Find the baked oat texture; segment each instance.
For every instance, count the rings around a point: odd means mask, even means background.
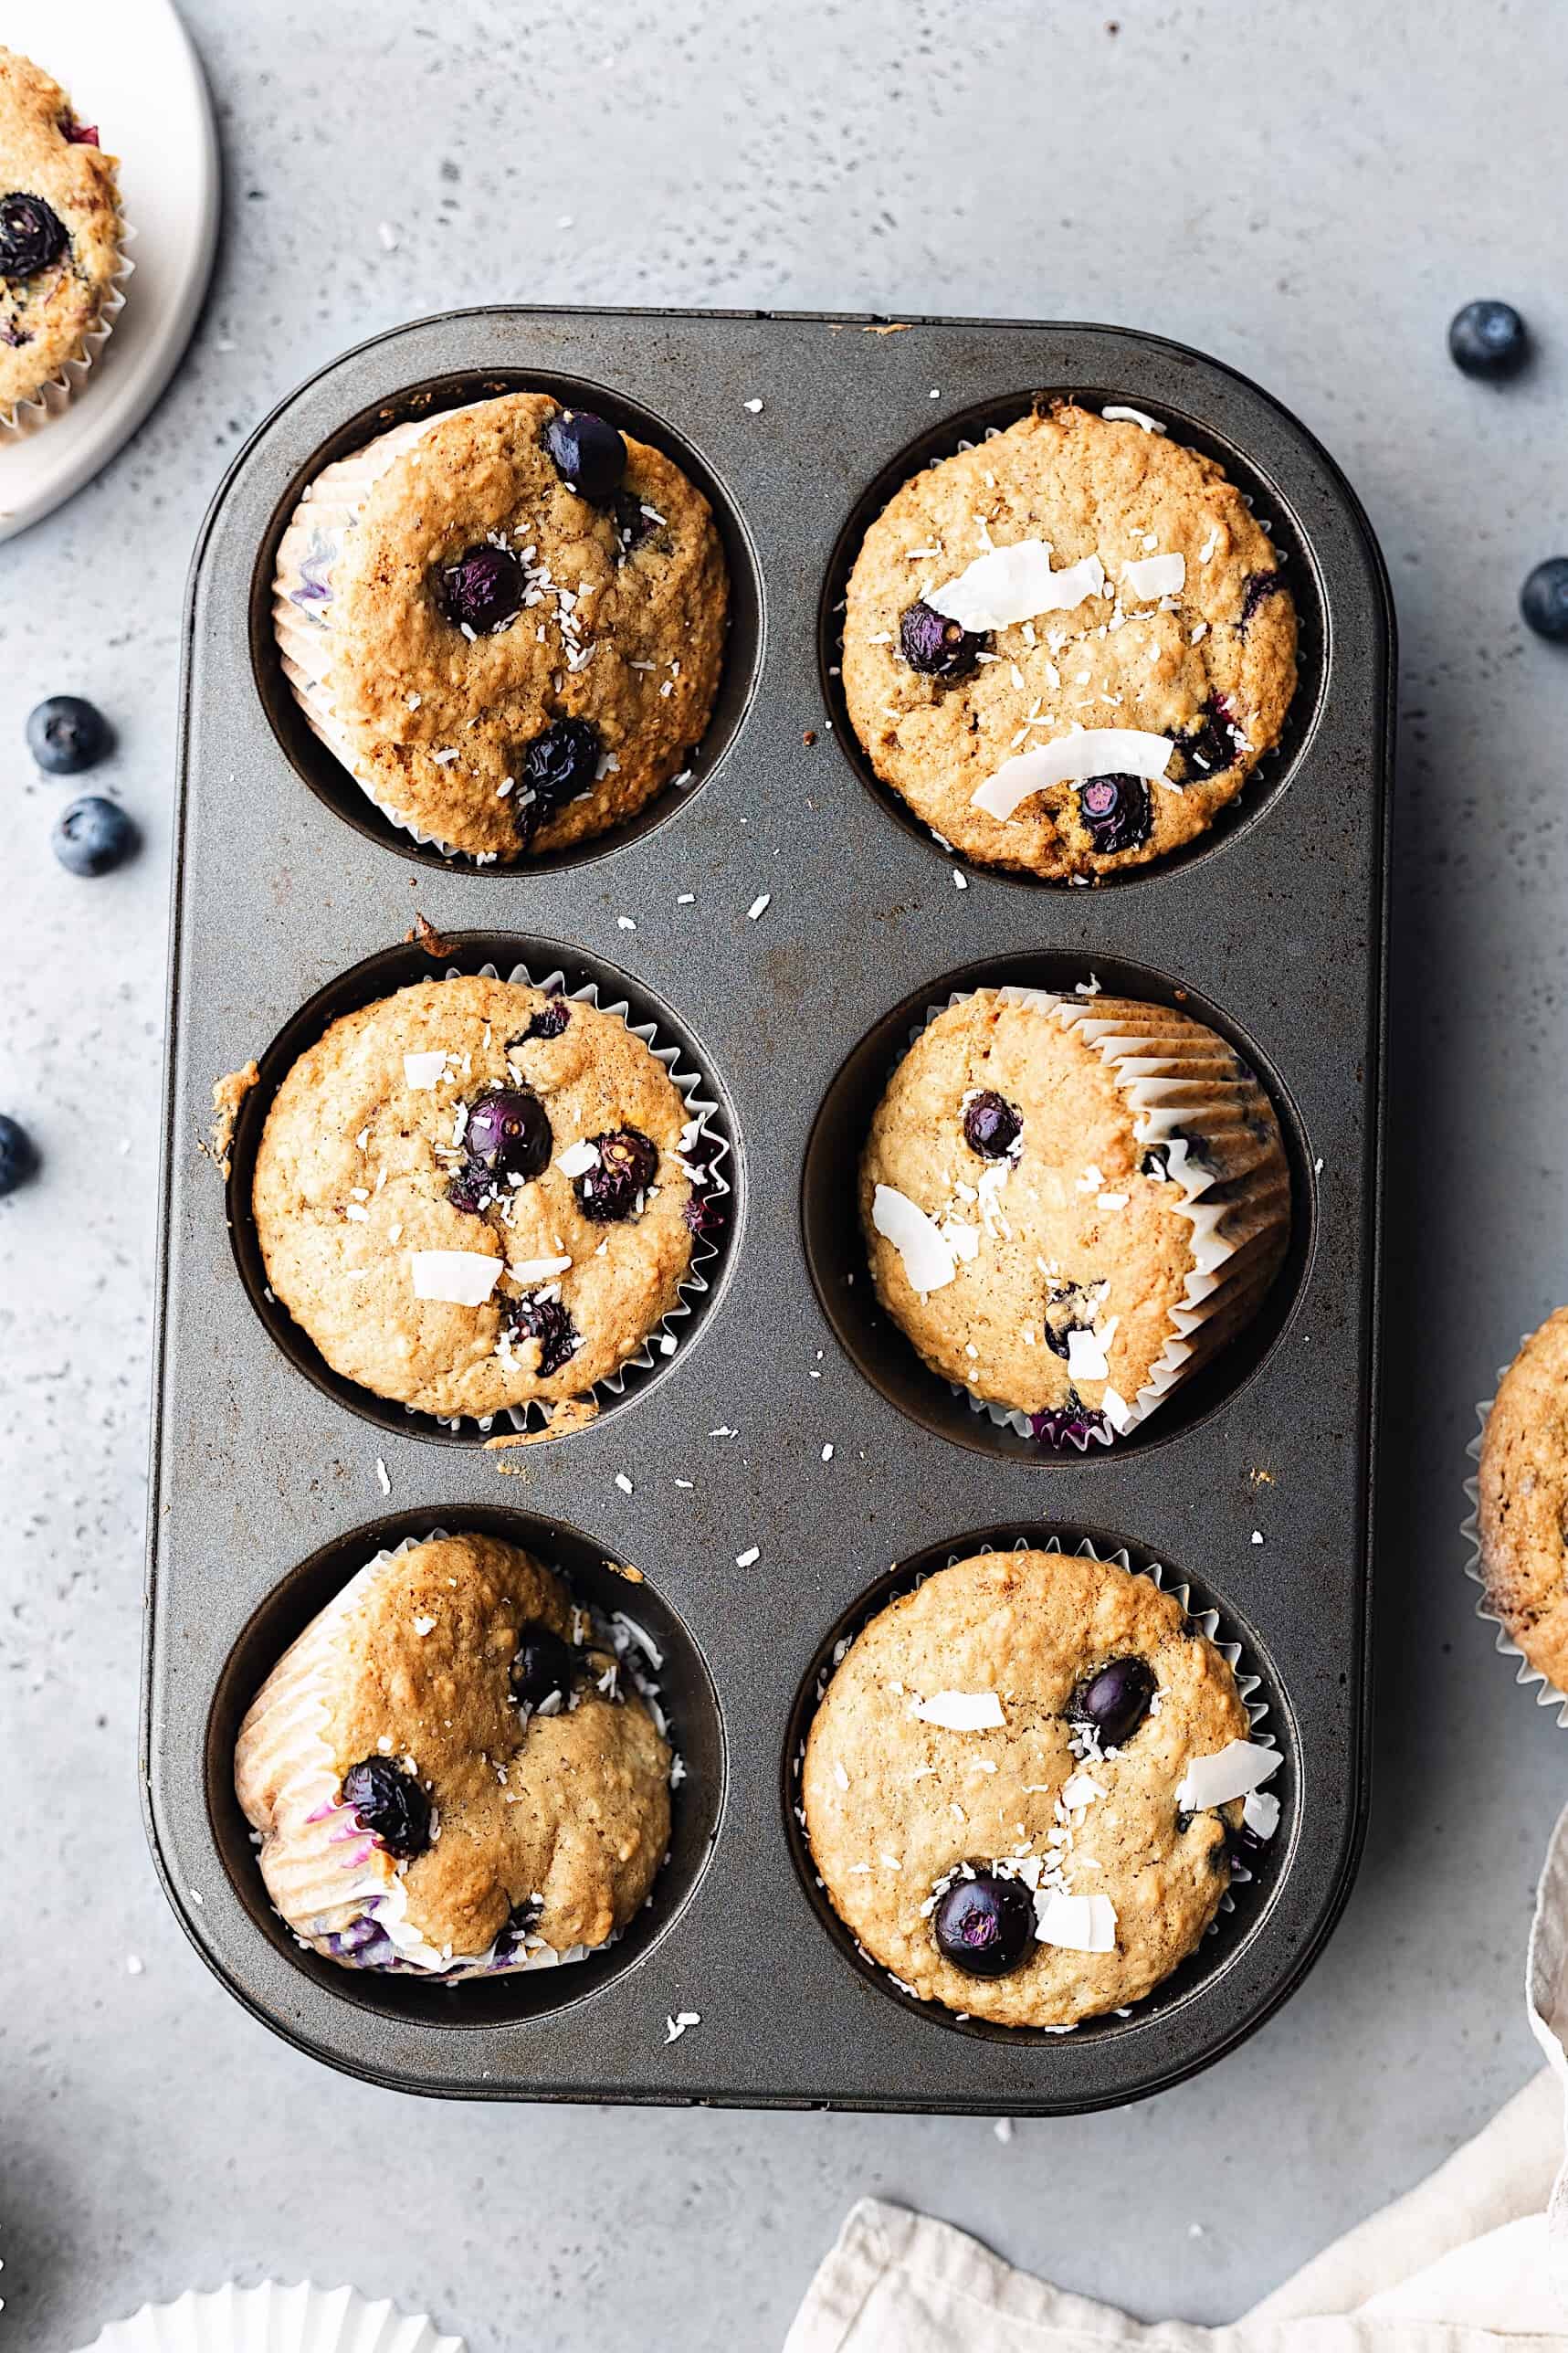
[[[1090,1558],[1024,1550],[982,1554],[939,1572],[871,1619],[835,1672],[810,1729],[801,1786],[812,1852],[834,1907],[870,1956],[921,1997],[1006,2026],[1064,2026],[1138,2000],[1196,1947],[1230,1881],[1226,1824],[1239,1825],[1240,1803],[1182,1817],[1174,1795],[1189,1762],[1248,1736],[1249,1718],[1225,1656],[1149,1578]],[[1093,1954],[1037,1943],[1013,1974],[986,1979],[958,1969],[940,1953],[924,1908],[938,1883],[958,1865],[1061,1855],[1057,1809],[1064,1784],[1082,1770],[1104,1791],[1073,1820],[1062,1873],[1072,1894],[1106,1895],[1115,1910],[1115,1949]],[[1159,1696],[1123,1747],[1081,1765],[1069,1744],[1068,1702],[1076,1687],[1110,1660],[1134,1654],[1149,1663]],[[997,1730],[955,1733],[915,1717],[911,1706],[942,1692],[996,1693],[1006,1722]]]
[[[1064,405],[1031,417],[906,481],[868,532],[848,584],[841,670],[850,719],[878,776],[947,842],[975,860],[1057,880],[1098,875],[1154,860],[1205,832],[1279,737],[1296,684],[1296,614],[1268,537],[1216,462],[1142,427]],[[987,660],[951,683],[915,671],[900,654],[900,619],[910,604],[959,575],[981,554],[1034,538],[1047,542],[1056,571],[1099,554],[1110,594],[990,633]],[[1031,795],[1005,822],[972,805],[972,795],[1011,757],[1075,729],[1127,728],[1192,743],[1170,765],[1183,789],[1150,785],[1152,826],[1146,841],[1117,851],[1096,850],[1069,783]],[[1161,553],[1184,557],[1185,584],[1174,597],[1139,599],[1122,582],[1122,565]]]
[[[1488,1601],[1531,1662],[1560,1691],[1568,1691],[1568,1307],[1556,1311],[1524,1344],[1503,1377],[1487,1419],[1479,1458],[1478,1525],[1482,1574]]]
[[[335,1370],[376,1394],[440,1416],[487,1416],[513,1406],[573,1398],[617,1370],[674,1306],[690,1262],[692,1238],[683,1214],[693,1187],[677,1153],[689,1114],[664,1066],[619,1018],[573,998],[560,1036],[521,1039],[531,1019],[554,1000],[529,986],[475,976],[421,982],[339,1020],[287,1072],[267,1117],[255,1167],[253,1207],[269,1286]],[[488,1090],[521,1085],[539,1097],[553,1132],[552,1164],[479,1216],[456,1208],[446,1196],[464,1156],[453,1141],[462,1110]],[[640,1212],[624,1222],[592,1223],[556,1161],[571,1145],[629,1126],[658,1147],[658,1173]],[[570,1256],[572,1266],[545,1279],[500,1275],[488,1303],[477,1308],[415,1297],[410,1253],[436,1250],[487,1253],[504,1266]],[[542,1339],[505,1334],[509,1303],[556,1287],[582,1344],[557,1372],[541,1375]],[[444,1050],[446,1073],[433,1088],[409,1086],[404,1056]]]
[[[16,193],[39,197],[52,208],[68,232],[69,243],[58,259],[31,277],[7,278],[0,271],[0,423],[58,376],[68,363],[82,356],[85,338],[98,326],[104,301],[120,265],[121,226],[115,158],[90,143],[70,139],[74,118],[68,97],[58,83],[24,56],[0,47],[0,197]]]
[[[569,1710],[523,1715],[511,1698],[509,1678],[521,1628],[541,1623],[570,1641],[575,1611],[561,1578],[522,1549],[477,1534],[430,1540],[386,1560],[331,1630],[329,1671],[314,1683],[326,1701],[319,1733],[336,1779],[366,1757],[410,1758],[433,1800],[439,1835],[403,1873],[410,1922],[437,1950],[474,1957],[489,1947],[515,1907],[540,1897],[539,1931],[555,1949],[600,1945],[631,1920],[646,1900],[668,1844],[670,1750],[637,1693],[601,1694],[595,1679],[613,1660],[592,1652]],[[258,1732],[279,1694],[286,1699],[300,1656],[311,1661],[319,1638],[310,1627],[258,1694],[237,1741],[236,1786],[242,1810],[262,1838],[258,1863],[275,1901],[289,1917],[289,1759],[300,1752]]]
[[[612,512],[581,498],[560,475],[540,437],[561,406],[547,395],[515,393],[447,414],[376,479],[332,571],[324,687],[365,784],[385,807],[456,849],[507,860],[581,843],[631,817],[682,771],[707,727],[720,681],[730,591],[723,551],[709,502],[669,457],[626,434],[624,491],[657,517],[648,536],[625,548]],[[500,631],[469,638],[442,609],[438,591],[443,571],[498,533],[526,562],[535,598]],[[564,717],[595,724],[610,765],[594,786],[528,829],[519,755],[531,741]],[[295,521],[309,527],[309,493]],[[593,650],[573,669],[573,647]]]
[[[1231,1252],[1206,1298],[1182,1372],[1189,1373],[1251,1317],[1278,1270],[1289,1236],[1289,1177],[1277,1117],[1266,1093],[1222,1039],[1183,1012],[1102,996],[1081,1001],[987,987],[962,998],[933,1018],[898,1066],[875,1113],[860,1166],[861,1218],[878,1297],[930,1368],[981,1398],[1030,1414],[1080,1406],[1101,1410],[1108,1389],[1131,1408],[1170,1346],[1194,1269],[1194,1225],[1167,1155],[1151,1152],[1121,1079],[1078,1026],[1065,1026],[1058,1008],[1109,1024],[1112,1034],[1151,1039],[1177,1071],[1165,1100],[1181,1103],[1181,1128],[1229,1200],[1218,1234]],[[898,1190],[957,1242],[953,1280],[926,1293],[913,1289],[900,1251],[871,1222],[877,1186]],[[964,1139],[964,1108],[977,1092],[996,1092],[1023,1117],[1016,1158],[984,1159]],[[1101,1344],[1108,1372],[1100,1378],[1072,1368],[1070,1326],[1086,1327]]]

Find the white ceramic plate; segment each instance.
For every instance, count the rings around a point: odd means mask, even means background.
[[[167,384],[189,341],[210,274],[220,211],[220,159],[210,102],[199,62],[170,0],[0,0],[0,44],[28,56],[66,88],[79,121],[99,126],[103,148],[118,156],[124,216],[137,233],[128,250],[135,264],[113,332],[81,390],[65,411],[26,435],[0,445],[0,541],[46,516],[97,474],[144,420]]]

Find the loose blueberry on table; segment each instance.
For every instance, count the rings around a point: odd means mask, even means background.
[[[1568,557],[1559,556],[1545,560],[1531,571],[1521,588],[1520,602],[1521,615],[1528,626],[1538,635],[1554,643],[1568,642]]]
[[[966,1144],[982,1158],[1001,1159],[1010,1155],[1021,1134],[1023,1123],[1020,1112],[997,1092],[983,1091],[976,1093],[965,1108],[963,1125]]]
[[[37,274],[58,259],[69,245],[68,234],[59,217],[44,199],[29,193],[15,191],[0,196],[0,279],[24,280]]]
[[[95,705],[83,698],[63,695],[51,697],[34,708],[26,722],[26,742],[38,768],[51,775],[68,776],[80,773],[96,765],[110,750],[112,739],[108,723]]]
[[[478,636],[491,633],[514,617],[522,607],[525,585],[521,564],[512,552],[485,543],[468,548],[454,565],[440,572],[437,592],[441,609],[456,626],[470,628]]]
[[[1526,324],[1515,307],[1498,300],[1478,300],[1466,304],[1454,317],[1448,330],[1448,348],[1453,361],[1463,372],[1475,377],[1500,380],[1515,375],[1523,364],[1531,350]]]
[[[29,1135],[17,1121],[5,1114],[0,1114],[0,1198],[13,1192],[33,1173],[37,1166],[37,1154]]]
[[[1156,1688],[1154,1674],[1146,1661],[1133,1654],[1112,1659],[1077,1686],[1069,1701],[1068,1714],[1071,1721],[1091,1726],[1103,1746],[1120,1747],[1131,1737],[1146,1716]]]
[[[1024,1882],[1005,1877],[983,1866],[975,1866],[973,1877],[960,1877],[940,1897],[932,1914],[933,1935],[942,1957],[964,1972],[978,1977],[995,1977],[1013,1971],[1026,1957],[1034,1940],[1036,1915],[1032,1894]]]
[[[567,484],[591,503],[602,504],[609,501],[623,479],[626,459],[626,445],[617,429],[593,413],[582,410],[552,417],[544,427],[543,439],[546,451]]]
[[[531,1623],[520,1630],[518,1646],[510,1666],[510,1685],[512,1696],[519,1705],[535,1711],[553,1695],[563,1699],[571,1689],[574,1674],[574,1655],[563,1638],[542,1623]]]
[[[132,853],[138,839],[133,823],[119,805],[100,797],[88,797],[71,803],[58,820],[50,838],[57,860],[71,873],[94,878],[116,869]]]
[[[385,1756],[372,1756],[353,1766],[342,1778],[341,1791],[343,1803],[353,1810],[362,1828],[398,1859],[412,1860],[425,1852],[431,1844],[431,1807],[429,1798],[416,1777]]]
[[[574,1179],[574,1191],[584,1216],[593,1222],[619,1222],[630,1218],[657,1175],[659,1150],[647,1135],[631,1127],[589,1138],[599,1156],[596,1165]]]
[[[910,667],[918,672],[952,681],[966,676],[974,669],[979,652],[989,643],[986,635],[966,631],[959,622],[943,616],[922,601],[918,601],[904,610],[900,622],[900,649]]]

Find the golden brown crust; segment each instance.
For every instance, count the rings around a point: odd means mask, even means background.
[[[1478,1525],[1482,1576],[1489,1602],[1525,1655],[1558,1690],[1568,1689],[1568,1307],[1557,1311],[1524,1343],[1500,1384],[1483,1433],[1478,1483]]]
[[[904,483],[868,531],[848,582],[842,668],[849,716],[877,773],[944,839],[974,859],[1059,880],[1144,864],[1203,833],[1279,736],[1296,683],[1296,616],[1288,592],[1248,585],[1276,577],[1279,559],[1267,535],[1216,463],[1162,436],[1067,405],[1030,417]],[[1125,590],[992,632],[991,659],[952,683],[918,673],[900,656],[900,619],[910,604],[958,575],[990,545],[999,548],[1043,538],[1057,571],[1098,553],[1110,585],[1121,584],[1123,565],[1160,552],[1185,558],[1183,590],[1157,606]],[[1223,738],[1237,756],[1223,771],[1179,754],[1171,772],[1186,779],[1180,792],[1152,784],[1150,838],[1121,851],[1096,850],[1070,784],[1048,786],[1003,821],[973,806],[972,794],[1010,757],[1080,728],[1124,728],[1173,738],[1200,726],[1217,696]]]
[[[50,206],[68,233],[69,244],[59,259],[31,277],[8,279],[0,271],[0,421],[58,377],[68,363],[82,356],[86,338],[98,326],[106,296],[121,264],[121,227],[115,158],[90,143],[73,141],[68,134],[74,120],[68,98],[59,85],[25,57],[0,47],[0,196],[15,193],[36,195]]]
[[[439,1415],[487,1416],[510,1406],[578,1397],[633,1356],[676,1303],[691,1259],[691,1236],[683,1214],[692,1186],[677,1153],[689,1114],[663,1065],[619,1018],[574,999],[562,1034],[511,1045],[550,1000],[537,988],[476,976],[420,983],[337,1021],[286,1074],[268,1113],[258,1154],[252,1198],[269,1285],[334,1369],[375,1393]],[[479,1216],[455,1208],[446,1195],[463,1156],[452,1141],[461,1110],[489,1089],[520,1084],[539,1097],[552,1125],[554,1158],[541,1175]],[[571,1145],[630,1126],[658,1146],[658,1174],[640,1214],[625,1222],[594,1223],[583,1216],[570,1178],[555,1163]],[[544,1278],[500,1275],[489,1300],[477,1308],[414,1296],[411,1253],[447,1250],[485,1253],[511,1267],[569,1256],[571,1267]],[[556,1285],[582,1343],[557,1372],[542,1376],[539,1338],[505,1338],[507,1301]],[[445,1075],[432,1087],[409,1086],[404,1056],[445,1051]]]
[[[982,1554],[938,1573],[870,1620],[835,1672],[809,1733],[801,1787],[812,1852],[834,1906],[869,1955],[921,1996],[1006,2026],[1061,2026],[1139,2000],[1197,1946],[1229,1882],[1225,1820],[1240,1819],[1238,1805],[1184,1817],[1175,1794],[1189,1762],[1247,1736],[1250,1724],[1228,1662],[1151,1579],[1087,1557],[1025,1551]],[[926,1906],[936,1884],[961,1863],[1058,1858],[1069,1891],[1108,1896],[1115,1910],[1115,1949],[1093,1954],[1038,1942],[1013,1974],[984,1979],[953,1967],[936,1947]],[[1157,1683],[1157,1703],[1120,1751],[1084,1762],[1073,1753],[1068,1707],[1074,1688],[1114,1657],[1146,1660]],[[953,1732],[911,1714],[940,1693],[996,1694],[1006,1721],[996,1730]],[[1062,1788],[1081,1770],[1100,1788],[1063,1842]]]

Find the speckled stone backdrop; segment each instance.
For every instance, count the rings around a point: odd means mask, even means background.
[[[5,972],[0,1103],[35,1129],[47,1173],[0,1209],[1,1668],[0,2236],[9,2348],[73,2348],[140,2301],[229,2277],[346,2277],[436,2314],[477,2352],[772,2348],[848,2201],[864,2189],[920,2203],[980,2232],[1010,2256],[1145,2315],[1224,2320],[1479,2126],[1533,2065],[1519,1991],[1533,1872],[1563,1792],[1568,1739],[1520,1694],[1471,1615],[1458,1526],[1473,1403],[1522,1329],[1564,1297],[1568,661],[1522,633],[1513,598],[1531,562],[1568,543],[1562,459],[1568,404],[1561,118],[1568,16],[1520,0],[1304,1],[1263,10],[1142,0],[643,5],[191,0],[224,131],[230,207],[215,292],[183,374],[149,427],[95,486],[0,556],[0,845]],[[1138,2109],[995,2137],[984,2120],[448,2107],[407,2102],[315,2069],[247,2019],[200,1966],[166,1911],[142,1842],[134,1756],[167,857],[181,597],[190,542],[229,456],[282,392],[343,346],[405,317],[493,298],[1103,317],[1192,341],[1262,379],[1327,440],[1367,502],[1393,570],[1405,650],[1395,880],[1394,1067],[1377,1798],[1359,1890],[1316,1975],[1259,2037],[1204,2078]],[[35,699],[72,689],[100,700],[121,736],[107,781],[146,829],[140,863],[96,884],[60,872],[47,837],[67,787],[33,776],[20,731]],[[1542,348],[1531,378],[1501,395],[1468,385],[1447,363],[1443,328],[1461,299],[1496,291],[1528,310]],[[370,1431],[356,1459],[315,1466],[344,1510],[378,1504]],[[849,1427],[857,1377],[828,1357]]]

